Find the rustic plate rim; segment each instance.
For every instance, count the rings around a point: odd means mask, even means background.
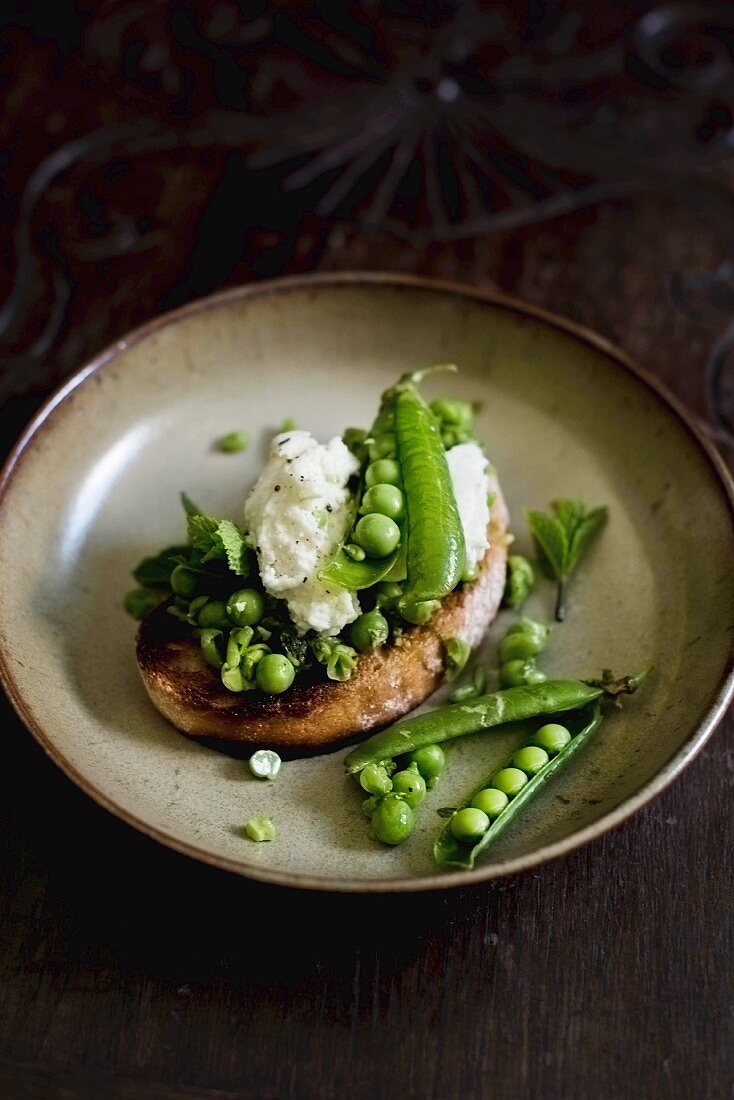
[[[13,676],[5,649],[0,651],[0,682],[20,719],[42,748],[69,779],[99,805],[150,838],[186,856],[265,884],[340,893],[390,893],[424,892],[485,882],[530,870],[565,855],[616,828],[664,790],[684,770],[714,732],[734,694],[734,646],[713,702],[694,731],[673,757],[637,791],[596,822],[556,842],[541,847],[530,853],[473,871],[443,872],[420,878],[373,879],[311,875],[242,864],[189,843],[161,828],[155,827],[112,800],[66,758],[31,713]],[[719,452],[675,395],[658,379],[612,343],[585,326],[540,307],[502,293],[457,282],[412,275],[374,271],[347,271],[289,276],[232,287],[192,301],[138,327],[112,343],[76,371],[46,399],[23,430],[0,471],[0,523],[5,512],[6,496],[15,472],[49,420],[75,390],[130,347],[144,341],[163,328],[231,301],[314,287],[374,285],[422,290],[483,302],[546,323],[588,345],[637,378],[679,420],[707,459],[707,467],[723,492],[734,532],[734,480]]]

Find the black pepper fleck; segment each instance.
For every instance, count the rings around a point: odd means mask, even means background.
[[[333,510],[331,505],[327,503],[326,507],[326,511],[330,514]]]
[[[277,492],[281,490],[281,486],[279,485],[275,485],[274,487],[274,491]]]

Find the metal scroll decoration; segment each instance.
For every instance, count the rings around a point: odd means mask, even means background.
[[[521,4],[436,0],[418,5],[401,0],[366,0],[353,6],[292,1],[241,3],[225,0],[198,6],[179,0],[150,4],[131,0],[102,0],[87,18],[82,37],[84,57],[127,107],[130,121],[95,129],[44,158],[27,181],[16,222],[14,241],[16,279],[0,310],[0,395],[44,389],[51,381],[45,359],[54,342],[56,370],[65,371],[63,338],[73,283],[69,262],[94,262],[146,248],[149,263],[166,261],[135,210],[116,209],[90,241],[43,233],[40,210],[53,183],[73,171],[77,192],[91,167],[122,157],[134,162],[161,152],[204,148],[235,151],[252,186],[252,219],[279,232],[285,242],[277,260],[286,264],[304,219],[347,220],[364,232],[389,233],[416,247],[526,226],[623,194],[652,189],[689,204],[718,223],[719,205],[730,202],[727,175],[734,146],[734,13],[729,3],[631,3],[621,17],[613,4],[595,12],[593,39],[579,7],[556,0]],[[734,439],[731,363],[734,344],[734,238],[727,242],[728,258],[719,271],[702,276],[680,273],[673,281],[674,298],[684,309],[725,329],[711,355],[706,384],[711,413],[724,440]],[[42,330],[24,342],[25,320],[39,297],[38,283],[45,285],[46,316]],[[221,187],[213,189],[207,209],[232,200]]]

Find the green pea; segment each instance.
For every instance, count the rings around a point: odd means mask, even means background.
[[[279,430],[279,434],[296,430],[298,426],[294,418],[289,417],[284,419],[281,425]]]
[[[386,458],[390,458],[395,455],[397,446],[394,432],[387,432],[382,434],[376,435],[369,445],[369,456],[372,462]]]
[[[541,670],[533,666],[527,673],[526,682],[528,685],[532,685],[542,683],[547,680],[547,674]]]
[[[504,663],[500,668],[500,681],[501,687],[506,688],[524,685],[530,682],[529,677],[531,673],[535,668],[535,664],[533,660],[514,659]]]
[[[509,802],[507,795],[502,790],[491,788],[486,788],[475,795],[471,802],[471,806],[482,811],[493,821],[505,809]]]
[[[240,667],[236,666],[231,666],[225,662],[222,666],[220,675],[222,683],[227,690],[238,693],[244,691],[247,686]]]
[[[282,761],[278,753],[272,750],[262,749],[254,752],[249,759],[249,769],[253,776],[260,779],[272,780],[277,776],[281,768]]]
[[[395,610],[400,599],[403,593],[403,589],[400,584],[391,582],[382,582],[376,586],[376,600],[378,607],[384,608],[388,610]]]
[[[450,681],[456,678],[463,670],[466,665],[471,653],[471,648],[468,642],[456,636],[447,639],[444,645],[446,661],[446,679]]]
[[[384,515],[394,520],[402,519],[405,513],[403,493],[398,487],[390,484],[377,484],[366,490],[361,502],[360,509],[361,514],[378,513]]]
[[[410,805],[399,795],[388,794],[379,803],[372,816],[372,829],[377,839],[386,844],[393,845],[399,844],[406,840],[413,830],[415,822],[414,814]]]
[[[405,801],[415,810],[423,801],[426,796],[426,782],[415,765],[411,765],[409,768],[395,773],[392,778],[393,792],[404,795]]]
[[[455,428],[445,428],[442,432],[442,441],[446,450],[450,449],[458,444],[470,441],[472,437],[470,432]]]
[[[192,599],[195,594],[197,586],[197,578],[195,574],[180,563],[173,570],[170,577],[170,585],[175,595],[188,600]]]
[[[232,630],[227,641],[226,658],[226,663],[232,668],[239,667],[245,652],[252,642],[253,634],[252,628],[248,627],[243,627]]]
[[[445,765],[445,754],[440,745],[435,744],[421,747],[412,751],[407,757],[408,762],[415,765],[429,787],[433,786]]]
[[[383,515],[372,513],[362,517],[358,522],[354,530],[354,540],[363,547],[369,558],[384,558],[390,555],[397,547],[400,541],[400,529],[394,521]]]
[[[350,627],[350,639],[355,648],[361,652],[377,648],[385,642],[389,635],[389,624],[379,610],[375,609],[360,615]]]
[[[375,796],[370,796],[363,800],[361,805],[362,811],[369,820],[370,820],[379,802],[379,798]]]
[[[402,481],[401,472],[398,462],[390,458],[384,458],[370,464],[367,468],[365,474],[365,479],[367,487],[372,487],[378,484],[391,484],[396,486],[400,486]]]
[[[203,658],[208,664],[217,669],[222,667],[223,661],[219,647],[217,643],[217,639],[222,637],[222,631],[218,629],[208,628],[202,630],[199,636],[200,646]]]
[[[432,402],[430,407],[435,416],[446,425],[468,433],[472,431],[474,423],[474,410],[470,403],[462,400],[440,399]]]
[[[549,723],[542,726],[532,737],[533,744],[544,750],[550,755],[557,755],[571,739],[571,734],[567,728],[557,723]]]
[[[525,772],[528,776],[533,776],[542,770],[549,761],[549,755],[543,748],[536,746],[526,746],[517,751],[512,760],[513,766]]]
[[[449,826],[452,835],[462,843],[473,843],[480,839],[487,831],[490,825],[490,820],[487,814],[481,810],[473,807],[467,807],[456,812],[450,819]]]
[[[435,600],[430,600],[426,601],[411,601],[400,604],[400,613],[403,619],[412,624],[417,625],[423,625],[428,622],[440,605],[439,601]]]
[[[379,764],[368,764],[359,774],[359,781],[362,788],[370,795],[382,795],[392,791],[392,781],[389,776],[385,767]]]
[[[262,657],[256,668],[256,681],[260,690],[267,694],[278,694],[287,690],[293,682],[295,675],[295,670],[292,664],[284,654],[270,653]]]
[[[246,449],[249,444],[249,437],[245,431],[240,430],[231,432],[221,437],[217,442],[218,449],[223,452],[228,453],[240,452]]]
[[[228,629],[231,625],[224,602],[219,600],[210,600],[201,609],[198,616],[198,622],[201,627],[209,628]]]
[[[525,660],[534,657],[544,649],[548,638],[548,632],[544,636],[538,631],[516,631],[505,636],[500,643],[498,651],[500,663],[506,663],[512,660],[519,659]]]
[[[501,791],[510,799],[516,796],[528,782],[528,778],[526,774],[518,768],[512,767],[508,767],[503,769],[495,776],[490,785],[494,789]]]
[[[210,597],[206,595],[202,595],[196,597],[190,601],[188,609],[188,620],[191,625],[198,623],[198,616],[202,607],[209,602]]]
[[[529,561],[521,555],[514,555],[508,556],[506,583],[503,598],[504,605],[514,608],[519,608],[527,599],[535,584],[535,577],[533,569]]]
[[[363,561],[366,556],[364,549],[354,543],[346,543],[343,548],[345,553],[355,561]]]
[[[528,618],[524,616],[509,626],[506,632],[506,636],[518,634],[524,634],[533,639],[538,647],[538,651],[542,650],[546,644],[550,633],[550,627],[544,624]]]
[[[225,608],[229,617],[237,626],[243,627],[255,625],[262,619],[265,609],[265,603],[263,595],[257,589],[245,588],[232,593]]]
[[[275,826],[272,819],[264,815],[254,815],[245,824],[245,830],[248,837],[252,840],[258,842],[263,842],[275,840],[276,833]]]

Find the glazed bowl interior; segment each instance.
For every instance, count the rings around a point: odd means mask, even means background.
[[[459,288],[386,277],[354,276],[262,284],[193,304],[119,343],[69,385],[43,413],[6,471],[0,514],[0,603],[5,687],[30,728],[72,779],[125,820],[180,850],[252,877],[295,885],[356,890],[417,889],[497,876],[567,851],[619,821],[672,779],[708,735],[730,692],[734,608],[732,503],[725,476],[690,427],[660,393],[602,342],[529,308]],[[568,621],[556,628],[542,663],[548,675],[591,677],[607,667],[621,674],[651,668],[644,690],[604,724],[596,738],[469,875],[437,871],[431,853],[440,807],[452,804],[511,752],[518,734],[478,735],[450,747],[448,772],[422,811],[417,832],[405,846],[388,851],[369,839],[357,789],[343,775],[343,751],[287,763],[275,784],[250,779],[243,762],[183,738],[148,703],[134,661],[135,624],[120,609],[131,568],[142,555],[181,538],[184,520],[177,495],[183,488],[208,511],[237,518],[273,433],[287,416],[322,439],[371,421],[380,393],[408,368],[449,359],[461,365],[460,377],[427,382],[426,393],[455,393],[479,403],[478,432],[499,472],[521,553],[530,551],[522,507],[543,507],[562,495],[609,507],[610,524],[571,588]],[[254,812],[268,812],[278,824],[277,842],[257,845],[243,838],[242,822]],[[252,439],[246,454],[222,455],[211,446],[215,437],[242,426]],[[525,609],[545,620],[552,614],[553,588],[543,581]],[[503,611],[489,635],[481,658],[489,664],[511,615]]]

